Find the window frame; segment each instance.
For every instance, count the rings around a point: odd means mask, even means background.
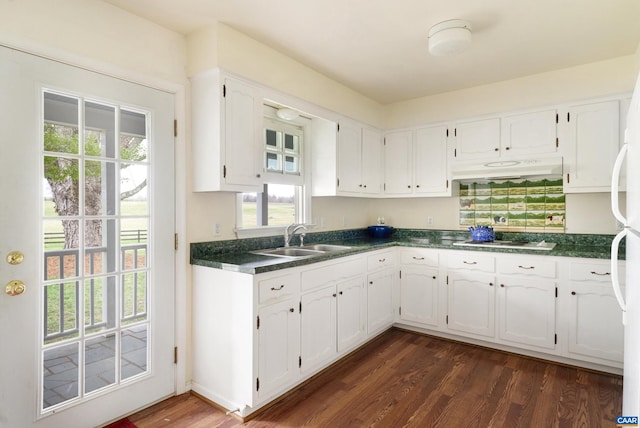
[[[303,116],[291,121],[280,120],[276,115],[277,108],[269,105],[264,105],[263,138],[261,157],[263,184],[281,184],[298,186],[295,193],[296,215],[295,223],[304,223],[308,225],[311,223],[311,172],[310,143],[312,120]],[[295,174],[271,171],[267,171],[265,159],[266,148],[265,143],[265,130],[268,124],[275,122],[281,126],[280,130],[302,129],[300,148],[300,174]],[[235,231],[238,238],[243,238],[269,236],[283,234],[286,226],[268,226],[242,227],[243,215],[242,207],[243,201],[243,193],[237,193],[236,198],[236,226]]]

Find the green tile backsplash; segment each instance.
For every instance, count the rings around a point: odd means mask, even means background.
[[[523,180],[510,180],[460,184],[459,213],[459,222],[461,227],[480,225],[491,225],[497,230],[513,231],[552,232],[563,232],[565,224],[565,197],[562,186],[562,178],[557,179]]]

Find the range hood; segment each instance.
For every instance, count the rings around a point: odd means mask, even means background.
[[[562,174],[562,156],[554,156],[554,157],[520,159],[508,159],[492,161],[468,161],[454,162],[452,166],[452,180],[476,180],[499,179],[511,179],[537,177]]]

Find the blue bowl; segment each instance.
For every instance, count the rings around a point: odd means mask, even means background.
[[[394,231],[393,227],[385,225],[374,225],[367,228],[370,236],[374,238],[387,238],[391,236]]]

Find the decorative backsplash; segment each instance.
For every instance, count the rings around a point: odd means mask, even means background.
[[[459,222],[461,227],[480,225],[489,225],[498,230],[514,231],[549,232],[563,232],[565,225],[565,196],[563,192],[562,179],[521,180],[510,180],[460,184],[459,202],[460,206],[459,215]]]

